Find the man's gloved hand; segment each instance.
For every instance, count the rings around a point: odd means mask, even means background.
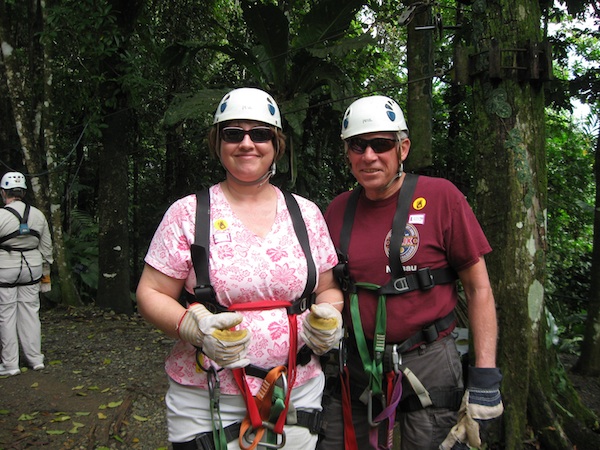
[[[250,336],[247,329],[235,330],[230,329],[242,322],[243,317],[240,313],[228,312],[213,314],[205,308],[203,304],[195,303],[190,305],[180,320],[177,330],[180,338],[202,349],[203,353],[221,367],[233,369],[244,367],[251,362],[246,358]]]
[[[469,367],[467,387],[458,414],[458,422],[451,430],[440,446],[439,450],[451,450],[456,443],[458,448],[465,448],[457,444],[466,444],[471,447],[481,447],[480,425],[487,421],[501,416],[503,412],[503,406],[499,389],[502,376],[498,368],[483,368]]]
[[[301,337],[304,341],[313,351],[317,355],[323,355],[337,345],[343,334],[341,313],[329,303],[320,303],[311,306],[311,310],[304,320],[304,325],[301,333]]]

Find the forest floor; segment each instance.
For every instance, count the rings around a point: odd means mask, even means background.
[[[36,371],[23,369],[20,375],[0,378],[0,449],[132,449],[168,449],[164,400],[167,384],[163,361],[174,341],[147,323],[137,314],[131,317],[107,313],[94,308],[85,307],[75,309],[55,308],[42,311],[42,349],[46,357],[44,370]]]
[[[0,377],[0,450],[33,448],[38,449],[138,449],[149,450],[168,449],[164,400],[167,384],[164,368],[164,359],[174,342],[147,323],[137,314],[131,317],[107,313],[92,307],[69,309],[58,307],[42,311],[43,350],[46,357],[46,368],[40,372],[23,368],[20,376]],[[568,375],[585,404],[600,416],[600,379]],[[562,360],[567,368],[577,360],[574,356],[563,355]]]

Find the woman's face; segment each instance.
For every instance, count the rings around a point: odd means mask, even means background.
[[[275,151],[273,140],[275,134],[271,127],[261,122],[253,121],[231,121],[224,124],[220,129],[220,160],[225,169],[235,177],[241,181],[251,182],[263,176],[270,168],[275,158]]]

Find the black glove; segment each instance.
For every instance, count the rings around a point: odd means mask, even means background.
[[[451,430],[438,449],[443,450],[466,448],[465,444],[471,447],[481,447],[480,426],[486,422],[501,416],[503,412],[503,406],[499,389],[502,376],[499,368],[483,368],[469,367],[467,387],[458,414],[458,422]]]

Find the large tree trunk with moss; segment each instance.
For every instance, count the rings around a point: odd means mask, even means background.
[[[408,76],[408,98],[406,112],[406,117],[412,143],[410,157],[406,160],[407,170],[413,171],[430,166],[432,162],[432,90],[433,62],[433,38],[434,30],[420,30],[414,28],[431,25],[431,8],[418,9],[408,28],[407,54]],[[417,0],[410,0],[406,5],[417,3]]]
[[[479,177],[475,199],[479,217],[494,250],[487,259],[499,312],[500,337],[498,351],[498,361],[504,375],[502,389],[505,406],[503,433],[504,449],[522,449],[529,425],[534,427],[543,449],[590,448],[598,448],[597,436],[590,434],[590,412],[582,407],[577,396],[570,387],[550,342],[546,342],[547,324],[544,297],[547,174],[545,155],[543,79],[548,76],[530,63],[543,55],[536,53],[532,44],[541,42],[539,2],[532,0],[496,0],[486,2],[484,9],[474,6],[473,39],[475,50],[473,58],[474,131],[479,152],[477,173]]]

